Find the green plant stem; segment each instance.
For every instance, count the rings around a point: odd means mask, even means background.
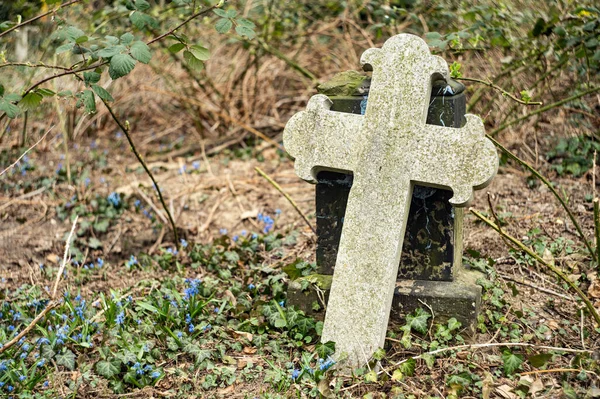
[[[598,198],[594,198],[593,203],[594,222],[595,232],[596,246],[597,256],[597,260],[600,260],[600,202]],[[600,270],[600,264],[597,264],[597,270]]]
[[[513,125],[529,118],[538,114],[542,113],[559,106],[584,96],[590,94],[600,91],[600,87],[595,87],[597,88],[592,88],[564,99],[558,101],[539,108],[534,111],[523,116],[503,124],[499,127],[491,132],[488,136],[495,136],[500,132]]]
[[[524,105],[542,105],[542,102],[534,102],[532,101],[528,102],[520,99],[511,94],[499,86],[495,85],[492,81],[485,81],[480,79],[464,77],[456,78],[456,80],[461,80],[479,83],[485,85],[498,91],[502,93],[502,95],[508,97],[517,102]]]
[[[66,3],[62,4],[55,8],[42,14],[36,16],[32,18],[14,26],[0,33],[0,38],[5,35],[13,31],[31,23],[36,21],[61,9],[82,1],[83,0],[71,0]]]
[[[575,216],[562,197],[555,189],[550,181],[546,179],[543,175],[530,165],[502,145],[490,135],[486,135],[493,143],[497,147],[510,158],[526,168],[544,184],[547,186],[552,193],[558,200],[567,213],[569,217],[592,257],[596,262],[599,258],[598,258],[590,243],[585,236],[582,229]]]
[[[258,167],[255,167],[256,172],[266,179],[273,187],[283,195],[298,213],[302,218],[314,234],[316,235],[316,231],[312,226],[305,214],[300,210],[298,206],[292,198],[282,189],[278,183],[274,181],[274,180]]]
[[[176,248],[179,249],[180,244],[177,229],[173,218],[162,195],[161,190],[153,175],[144,161],[134,144],[129,133],[129,128],[122,123],[115,114],[107,102],[103,99],[101,99],[114,121],[121,129],[125,135],[134,154],[153,183],[154,187],[157,192],[158,196],[163,208],[167,215],[173,231]]]
[[[216,5],[207,8],[192,15],[182,22],[175,27],[164,33],[152,39],[145,44],[149,45],[160,40],[171,34],[194,19],[211,11],[216,8],[219,8],[223,2],[221,2]]]
[[[519,240],[506,233],[492,221],[488,219],[479,212],[471,208],[470,211],[473,214],[479,219],[492,228],[515,245],[520,249],[532,257],[537,261],[551,270],[572,289],[574,290],[584,303],[598,325],[600,325],[600,316],[594,307],[594,306],[584,293],[575,283],[570,280],[568,276],[555,266],[547,262],[536,253]]]

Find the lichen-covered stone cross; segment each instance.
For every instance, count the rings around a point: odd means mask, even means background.
[[[331,101],[324,94],[311,97],[306,110],[293,116],[284,130],[284,147],[295,160],[295,171],[303,179],[314,183],[318,172],[324,170],[354,173],[354,182],[349,196],[322,336],[322,342],[332,341],[336,343],[336,359],[352,367],[363,365],[379,347],[383,347],[388,322],[411,197],[414,183],[453,190],[452,205],[465,206],[471,198],[474,190],[485,187],[497,172],[498,158],[494,145],[485,137],[483,123],[476,115],[466,115],[466,125],[458,129],[425,124],[433,79],[449,78],[448,65],[442,58],[431,55],[425,41],[413,35],[401,34],[387,40],[381,49],[368,49],[362,55],[361,62],[365,68],[372,68],[373,74],[365,116],[330,111]]]

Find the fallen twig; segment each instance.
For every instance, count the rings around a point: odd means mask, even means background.
[[[425,356],[430,356],[449,351],[458,350],[469,350],[504,346],[507,347],[527,347],[540,350],[546,350],[567,352],[574,353],[592,353],[594,351],[577,349],[546,346],[524,343],[515,343],[509,342],[507,343],[495,343],[473,344],[468,344],[438,349],[404,359],[386,368],[389,369],[387,370],[398,366],[410,360],[417,360],[422,358]],[[384,373],[384,370],[378,372],[378,375]]]
[[[74,221],[70,232],[65,245],[65,249],[62,263],[57,274],[56,279],[51,297],[54,301],[56,299],[56,295],[60,279],[63,273],[67,263],[70,246],[71,241],[73,236],[78,219],[77,215]]]
[[[49,133],[53,128],[54,126],[53,124],[46,132],[37,142],[26,150],[16,161],[1,172],[0,171],[0,176],[1,176],[16,165],[27,153],[38,145]]]

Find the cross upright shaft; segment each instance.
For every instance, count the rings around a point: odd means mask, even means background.
[[[323,331],[322,341],[336,341],[336,356],[338,360],[347,359],[349,366],[358,366],[367,362],[376,349],[383,346],[414,183],[451,188],[454,194],[450,202],[456,205],[464,205],[471,199],[473,187],[480,188],[488,184],[497,170],[498,160],[494,145],[484,137],[483,124],[479,118],[468,114],[466,127],[455,129],[425,124],[432,81],[438,78],[448,78],[448,67],[444,60],[430,54],[427,45],[417,36],[402,34],[388,39],[382,49],[369,49],[362,54],[361,63],[373,69],[372,83],[365,116],[330,111],[331,102],[325,95],[312,96],[306,112],[300,112],[291,118],[284,132],[284,146],[296,160],[295,167],[300,178],[314,182],[317,173],[322,170],[345,171],[354,173],[354,183],[350,191]]]

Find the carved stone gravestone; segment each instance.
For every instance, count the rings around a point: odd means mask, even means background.
[[[456,206],[466,205],[471,198],[473,190],[485,187],[496,173],[499,160],[493,144],[485,138],[482,120],[475,116],[466,114],[466,125],[458,129],[427,125],[426,118],[432,81],[449,78],[448,67],[443,59],[431,55],[425,41],[415,36],[402,33],[387,40],[382,49],[370,49],[364,52],[361,59],[362,66],[373,71],[372,82],[364,116],[330,111],[331,101],[324,95],[312,96],[306,110],[294,115],[287,124],[284,133],[284,147],[295,160],[295,172],[306,181],[315,182],[319,171],[352,172],[354,181],[349,195],[322,335],[322,342],[332,341],[336,342],[336,358],[350,366],[358,366],[367,362],[376,349],[383,346],[391,307],[407,220],[409,204],[414,185],[452,189],[453,193],[450,203]]]

